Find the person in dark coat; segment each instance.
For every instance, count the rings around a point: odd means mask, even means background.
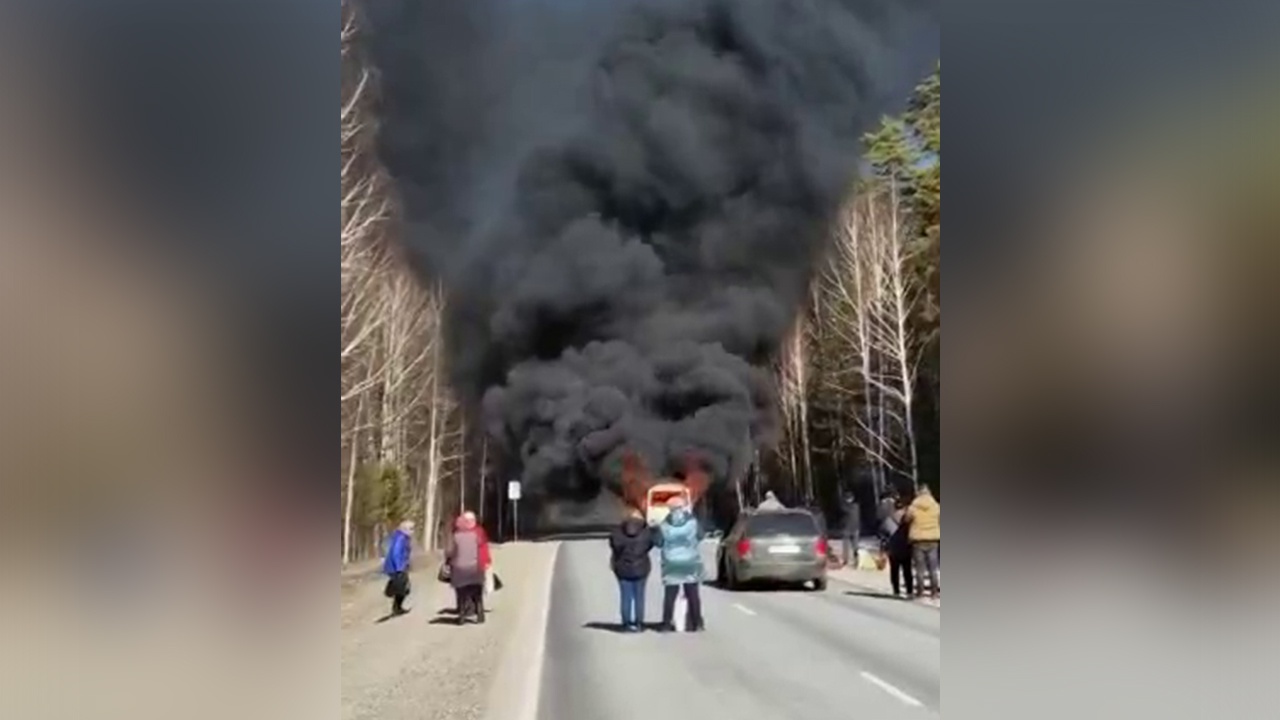
[[[396,616],[405,614],[404,603],[410,592],[409,572],[414,524],[411,520],[404,520],[391,537],[384,560],[383,571],[388,578],[385,594],[392,599],[391,614]]]
[[[655,535],[638,510],[632,509],[627,516],[612,532],[610,538],[611,566],[619,585],[621,626],[625,632],[640,632],[643,628],[645,609],[645,595],[646,583],[652,569],[650,553],[656,544]]]
[[[852,490],[845,489],[840,497],[841,523],[840,528],[843,541],[843,561],[846,566],[856,567],[858,557],[857,553],[858,543],[861,533],[861,508]]]
[[[466,512],[456,520],[455,529],[446,550],[446,559],[449,566],[449,581],[456,593],[459,625],[473,617],[477,623],[485,623],[484,589],[487,571],[492,563],[488,540],[478,524],[474,514]]]
[[[887,533],[886,549],[889,560],[891,584],[895,597],[903,597],[910,598],[914,596],[914,575],[912,571],[912,547],[909,535],[909,524],[906,514],[906,503],[898,499],[896,507],[882,525],[883,532]],[[905,596],[901,592],[905,588]]]

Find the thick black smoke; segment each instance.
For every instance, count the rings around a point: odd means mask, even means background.
[[[574,0],[430,3],[385,0],[369,6],[370,48],[383,77],[382,153],[403,194],[410,242],[426,272],[442,277],[450,290],[451,367],[462,394],[479,407],[489,431],[519,463],[528,493],[557,497],[590,497],[604,483],[616,485],[623,450],[637,450],[655,472],[674,470],[691,451],[703,459],[718,481],[742,473],[755,448],[773,441],[772,394],[765,370],[804,295],[826,223],[845,194],[857,168],[860,134],[901,97],[937,53],[914,52],[932,33],[931,19],[914,3],[865,0],[650,0],[633,4]]]

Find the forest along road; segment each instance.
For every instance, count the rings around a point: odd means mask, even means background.
[[[826,592],[795,590],[727,591],[705,585],[702,589],[706,632],[696,634],[647,632],[633,635],[619,633],[617,588],[608,568],[608,544],[594,540],[563,542],[557,556],[547,626],[537,716],[539,720],[650,720],[678,703],[682,715],[707,720],[809,720],[816,717],[868,717],[884,720],[940,717],[940,608],[882,597],[832,579]],[[661,587],[655,571],[647,591],[646,622],[658,622],[661,612]],[[704,553],[709,572],[714,573],[714,545],[705,544]]]
[[[385,579],[373,578],[343,591],[341,659],[342,719],[353,720],[480,720],[496,710],[494,698],[511,694],[503,675],[512,676],[511,665],[528,664],[519,653],[539,643],[528,640],[536,629],[540,641],[545,603],[556,548],[555,544],[519,544],[494,546],[494,564],[504,586],[493,598],[492,609],[484,625],[457,626],[451,613],[455,600],[451,588],[436,581],[436,564],[424,564],[411,575],[413,591],[406,605],[411,611],[405,616],[387,618],[391,602],[382,595]]]

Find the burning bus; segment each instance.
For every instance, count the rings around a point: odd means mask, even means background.
[[[683,497],[687,505],[693,507],[693,497],[689,486],[683,482],[673,479],[671,480],[661,481],[649,487],[646,493],[643,510],[646,521],[650,526],[655,526],[663,522],[669,512],[668,502],[676,497]]]
[[[694,507],[708,486],[708,477],[699,464],[691,457],[686,463],[686,468],[681,477],[652,478],[636,455],[630,452],[624,457],[623,492],[625,502],[643,513],[648,524],[654,527],[664,521],[669,511],[668,503],[674,498],[682,497],[690,508]]]

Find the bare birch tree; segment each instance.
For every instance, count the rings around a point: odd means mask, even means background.
[[[919,360],[918,345],[910,334],[910,320],[920,293],[909,267],[911,259],[901,233],[900,208],[895,190],[884,195],[870,194],[856,198],[848,205],[835,232],[832,254],[821,281],[823,305],[828,324],[826,330],[848,361],[828,374],[826,388],[856,406],[854,442],[869,461],[877,494],[884,489],[889,472],[916,482],[919,473],[913,411],[916,376]]]
[[[359,554],[358,537],[373,537],[367,548],[375,549],[393,514],[420,514],[425,546],[433,547],[439,524],[439,504],[445,481],[457,481],[456,494],[463,497],[464,465],[459,454],[462,444],[454,439],[462,416],[443,379],[442,326],[444,295],[439,287],[426,287],[408,263],[395,237],[393,194],[373,150],[375,127],[370,106],[375,87],[374,74],[355,50],[360,19],[351,2],[342,2],[341,193],[341,324],[343,500],[343,561],[349,562]],[[417,498],[419,503],[393,508],[386,503],[399,503],[406,498]]]
[[[808,351],[810,343],[809,331],[810,325],[807,315],[801,313],[788,336],[777,364],[777,371],[779,407],[783,423],[783,437],[779,449],[789,472],[788,476],[795,485],[795,489],[808,505],[814,500],[814,488],[811,467],[812,449],[810,444],[809,383],[810,360]]]

